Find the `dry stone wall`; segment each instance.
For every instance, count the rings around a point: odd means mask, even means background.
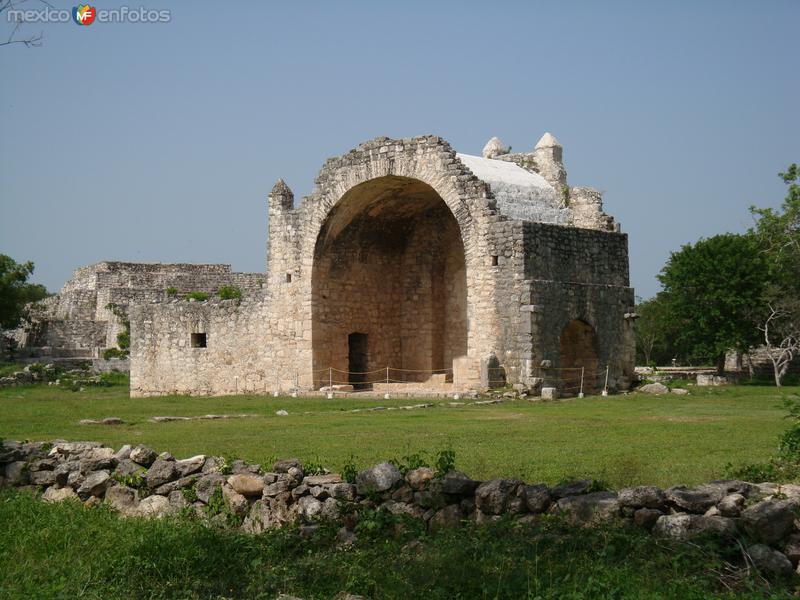
[[[578,480],[551,487],[543,483],[530,484],[508,477],[479,482],[454,469],[442,474],[426,466],[403,472],[387,461],[359,472],[352,482],[335,473],[308,473],[297,459],[278,460],[268,468],[238,460],[229,463],[222,457],[200,455],[178,460],[166,451],[160,454],[144,445],[126,445],[116,451],[99,443],[55,441],[48,443],[4,442],[0,449],[0,485],[36,488],[47,502],[76,501],[89,507],[106,503],[125,517],[159,518],[183,513],[255,534],[293,522],[305,523],[306,532],[323,521],[338,522],[340,543],[351,544],[356,538],[356,526],[363,514],[376,510],[387,513],[390,519],[420,519],[430,528],[457,527],[466,521],[485,523],[508,517],[523,523],[534,523],[544,515],[555,515],[576,527],[617,521],[647,529],[657,536],[681,542],[710,537],[737,550],[742,542],[755,566],[776,576],[790,576],[800,560],[800,536],[795,515],[800,508],[800,486],[730,480],[716,481],[694,487],[676,486],[664,490],[655,486],[638,486],[615,491],[603,490],[592,480]]]

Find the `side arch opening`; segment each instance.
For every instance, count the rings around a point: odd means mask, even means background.
[[[599,363],[597,338],[594,328],[583,320],[576,319],[569,322],[563,330],[560,337],[560,369],[559,374],[560,386],[565,392],[576,394],[580,391],[581,378],[583,374],[583,393],[588,394],[595,394],[600,390],[599,375]]]

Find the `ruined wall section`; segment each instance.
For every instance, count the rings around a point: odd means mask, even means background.
[[[177,297],[193,291],[205,292],[212,296],[224,285],[240,287],[243,298],[260,299],[266,296],[266,275],[262,273],[233,273],[229,264],[139,263],[105,261],[76,269],[58,294],[43,301],[38,323],[28,332],[21,332],[19,336],[22,348],[39,348],[41,352],[52,356],[73,355],[80,349],[87,356],[98,355],[103,348],[116,347],[117,334],[123,330],[122,320],[106,307],[113,303],[126,313],[131,306],[169,300],[168,289],[173,288]]]
[[[490,228],[490,254],[485,258],[496,279],[494,300],[499,314],[495,356],[486,357],[482,366],[484,383],[519,382],[529,384],[535,379],[551,379],[553,385],[557,385],[560,356],[560,334],[571,320],[580,319],[592,326],[597,333],[599,358],[602,365],[610,364],[612,384],[627,387],[633,375],[635,346],[631,314],[634,306],[633,291],[629,286],[627,239],[626,235],[531,222],[499,221]],[[549,364],[551,370],[542,367]]]
[[[291,324],[271,318],[265,302],[222,300],[202,302],[176,300],[168,303],[133,306],[131,313],[131,397],[139,397],[175,394],[206,395],[225,395],[241,393],[269,393],[280,389],[284,394],[293,387],[297,373],[292,359],[295,331]],[[205,334],[205,347],[193,347],[192,334]]]
[[[609,231],[620,232],[620,225],[615,222],[614,218],[604,212],[602,194],[593,188],[583,187],[576,187],[569,190],[569,207],[573,216],[572,222],[573,226],[586,229],[593,229],[601,231]]]
[[[531,356],[531,376],[557,377],[557,373],[547,373],[542,364],[558,368],[560,360],[560,334],[571,321],[577,319],[589,324],[596,332],[600,367],[609,366],[611,388],[628,388],[634,377],[635,347],[633,315],[634,309],[634,294],[629,282],[627,236],[623,234],[529,223],[524,223],[525,280],[530,283],[529,301],[520,309],[530,314]]]

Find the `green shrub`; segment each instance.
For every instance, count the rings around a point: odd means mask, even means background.
[[[232,474],[232,463],[236,460],[235,457],[223,456],[217,458],[217,469],[220,474],[224,475],[228,475]]]
[[[130,345],[130,322],[127,314],[123,308],[114,303],[108,303],[105,307],[121,321],[123,327],[123,331],[119,332],[116,337],[118,349],[124,352],[123,353],[115,356],[118,357],[127,356]],[[104,358],[108,358],[115,357],[112,353],[106,356],[104,352]]]
[[[189,300],[204,301],[208,300],[209,294],[205,292],[197,291],[188,292],[184,297],[185,300]]]
[[[398,459],[396,458],[389,461],[396,466],[404,477],[408,472],[421,467],[428,466],[429,462],[424,453],[413,453]]]
[[[174,287],[171,286],[166,288],[165,292],[167,296],[172,297],[177,296],[178,292],[178,288]]]
[[[120,348],[107,348],[103,353],[103,358],[107,360],[114,358],[123,358],[129,355],[127,352],[119,349]]]
[[[143,477],[144,469],[142,469],[135,473],[125,475],[117,473],[112,473],[111,478],[121,484],[134,489],[144,489],[146,486],[146,481]]]
[[[327,473],[328,471],[322,464],[318,456],[313,460],[303,461],[303,471],[305,475],[318,475]]]
[[[354,484],[356,481],[358,470],[355,464],[355,457],[351,454],[346,462],[341,469],[341,473],[342,477],[347,483]]]
[[[435,465],[435,470],[439,476],[443,476],[450,471],[455,469],[455,451],[452,449],[445,449],[439,451],[436,456]]]
[[[195,487],[196,485],[196,481],[194,481],[191,486],[187,487],[188,488],[183,488],[182,493],[183,497],[188,501],[186,502],[192,503],[197,502],[198,498]]]
[[[116,338],[119,349],[124,351],[129,349],[130,345],[130,324],[126,320],[125,324],[127,328],[123,331],[117,334]]]
[[[235,300],[241,299],[242,293],[240,287],[224,285],[219,287],[218,292],[219,297],[224,300],[237,299]]]

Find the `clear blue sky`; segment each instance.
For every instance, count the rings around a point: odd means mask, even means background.
[[[55,292],[78,266],[105,259],[145,261],[225,262],[242,271],[263,271],[266,230],[266,197],[276,178],[283,177],[299,197],[310,192],[323,161],[375,136],[441,135],[460,152],[476,154],[493,134],[517,150],[530,149],[546,129],[561,140],[571,185],[592,185],[605,193],[606,208],[629,234],[632,282],[639,296],[649,297],[659,289],[655,277],[671,251],[702,236],[749,227],[749,204],[779,205],[785,191],[776,173],[800,157],[798,52],[797,43],[800,2],[410,2],[170,2],[154,0],[142,6],[173,11],[167,24],[29,25],[21,34],[44,31],[43,47],[0,46],[0,252],[37,263],[34,279]],[[105,10],[120,3],[96,4]]]

